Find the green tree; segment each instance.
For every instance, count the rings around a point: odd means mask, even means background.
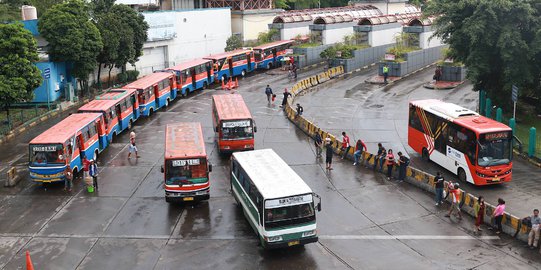
[[[56,4],[60,4],[64,2],[64,0],[32,0],[28,1],[30,5],[31,5],[37,8],[37,14],[39,18],[46,13],[46,11]]]
[[[122,23],[114,14],[110,13],[100,14],[96,19],[96,25],[99,31],[103,41],[103,46],[102,51],[98,54],[97,59],[99,65],[97,75],[97,81],[101,86],[101,71],[102,67],[109,67],[109,76],[108,80],[110,85],[110,75],[111,71],[115,64],[118,59],[119,52],[121,49],[120,45],[121,35],[118,31],[122,30]]]
[[[134,66],[142,54],[143,45],[147,41],[148,37],[147,31],[150,28],[144,19],[144,16],[128,6],[120,4],[120,5],[115,4],[110,10],[121,22],[123,24],[122,28],[118,29],[118,32],[121,37],[120,42],[120,46],[121,50],[119,52],[118,58],[115,66],[125,71],[127,62]]]
[[[38,61],[37,44],[30,31],[24,29],[23,24],[17,23],[15,24],[0,24],[0,103],[9,116],[9,107],[11,103],[28,101],[32,99],[34,90],[41,85],[42,79],[39,69],[33,64]]]
[[[3,0],[5,1],[0,1],[0,23],[3,22],[8,22],[12,21],[21,20],[21,12],[20,7],[24,4],[24,0]]]
[[[540,91],[541,35],[541,25],[540,21],[541,11],[541,5],[530,1],[508,0],[481,0],[477,1],[465,0],[434,0],[429,2],[425,12],[426,16],[437,15],[437,19],[434,24],[436,30],[435,35],[441,38],[445,43],[449,44],[453,58],[465,64],[468,69],[468,77],[474,84],[476,89],[486,90],[491,98],[500,106],[510,106],[510,99],[511,85],[515,84],[523,89],[528,89],[537,97],[541,96]]]
[[[242,41],[238,35],[233,35],[226,40],[226,44],[225,51],[232,51],[234,50],[242,47]]]
[[[65,3],[56,5],[51,8],[43,15],[38,24],[38,27],[41,34],[49,43],[48,50],[51,61],[73,63],[73,68],[72,72],[75,77],[79,79],[81,88],[83,91],[88,89],[88,77],[89,73],[93,72],[97,63],[96,59],[102,49],[103,45],[99,30],[90,19],[89,10],[83,1],[79,0],[72,0]]]

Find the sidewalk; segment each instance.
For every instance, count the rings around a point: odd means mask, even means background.
[[[464,81],[455,82],[451,81],[442,81],[434,82],[436,81],[432,81],[425,83],[423,86],[428,89],[443,90],[447,90],[455,88],[460,85],[464,83]]]

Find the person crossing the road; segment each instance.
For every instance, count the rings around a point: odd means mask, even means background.
[[[96,163],[92,158],[90,161],[89,171],[89,175],[92,177],[93,181],[93,186],[95,190],[98,190],[98,168]]]
[[[329,170],[333,170],[332,166],[333,150],[332,143],[330,138],[326,138],[326,146],[325,144],[326,150],[326,169]]]
[[[318,157],[318,158],[322,156],[323,141],[321,136],[319,132],[316,132],[316,134],[314,140],[315,147],[316,151],[316,157]]]
[[[270,85],[267,85],[265,89],[265,93],[267,97],[268,103],[270,106],[272,99],[272,97],[273,93],[271,88]]]
[[[382,69],[383,73],[384,80],[384,84],[387,84],[388,82],[389,68],[387,64],[385,64]]]

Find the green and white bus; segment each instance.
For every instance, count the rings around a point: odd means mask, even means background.
[[[264,149],[244,152],[234,152],[231,158],[231,187],[232,193],[237,202],[242,208],[247,220],[258,236],[263,248],[280,248],[317,242],[316,215],[315,210],[321,211],[321,199],[317,194],[313,193],[309,186],[271,149]],[[314,197],[318,199],[318,204],[314,207]]]

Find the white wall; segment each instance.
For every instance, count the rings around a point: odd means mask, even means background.
[[[226,41],[231,35],[231,14],[229,8],[218,8],[214,9],[201,9],[181,11],[169,11],[147,12],[142,13],[150,27],[148,37],[149,41],[145,43],[143,51],[154,55],[143,55],[136,64],[136,69],[140,71],[140,75],[145,75],[150,73],[154,70],[172,66],[188,60],[205,56],[211,54],[223,52],[226,45]],[[165,63],[161,63],[162,59]]]
[[[419,41],[420,43],[420,47],[423,49],[435,47],[439,46],[444,45],[441,40],[437,37],[433,37],[431,36],[435,33],[432,31],[428,32],[426,32],[420,33]],[[430,42],[429,40],[430,38]]]
[[[116,0],[115,3],[116,4],[135,5],[158,5],[160,1],[156,0]]]
[[[402,31],[402,27],[395,27],[397,28],[393,28],[384,30],[374,30],[370,32],[369,33],[369,43],[372,47],[390,44],[395,43],[395,37],[401,33]]]
[[[353,26],[348,26],[350,27],[346,27],[333,29],[322,30],[322,41],[324,45],[338,43],[336,42],[341,42],[343,41],[345,36],[354,34]]]
[[[264,14],[245,14],[240,18],[242,23],[243,33],[243,40],[252,40],[257,39],[259,33],[264,32],[269,32],[268,25],[272,22],[277,13],[268,13]]]
[[[280,29],[280,33],[282,41],[283,40],[288,39],[292,39],[296,37],[297,35],[301,35],[302,36],[310,34],[310,30],[307,24],[306,26],[304,26],[293,28],[286,28]]]

